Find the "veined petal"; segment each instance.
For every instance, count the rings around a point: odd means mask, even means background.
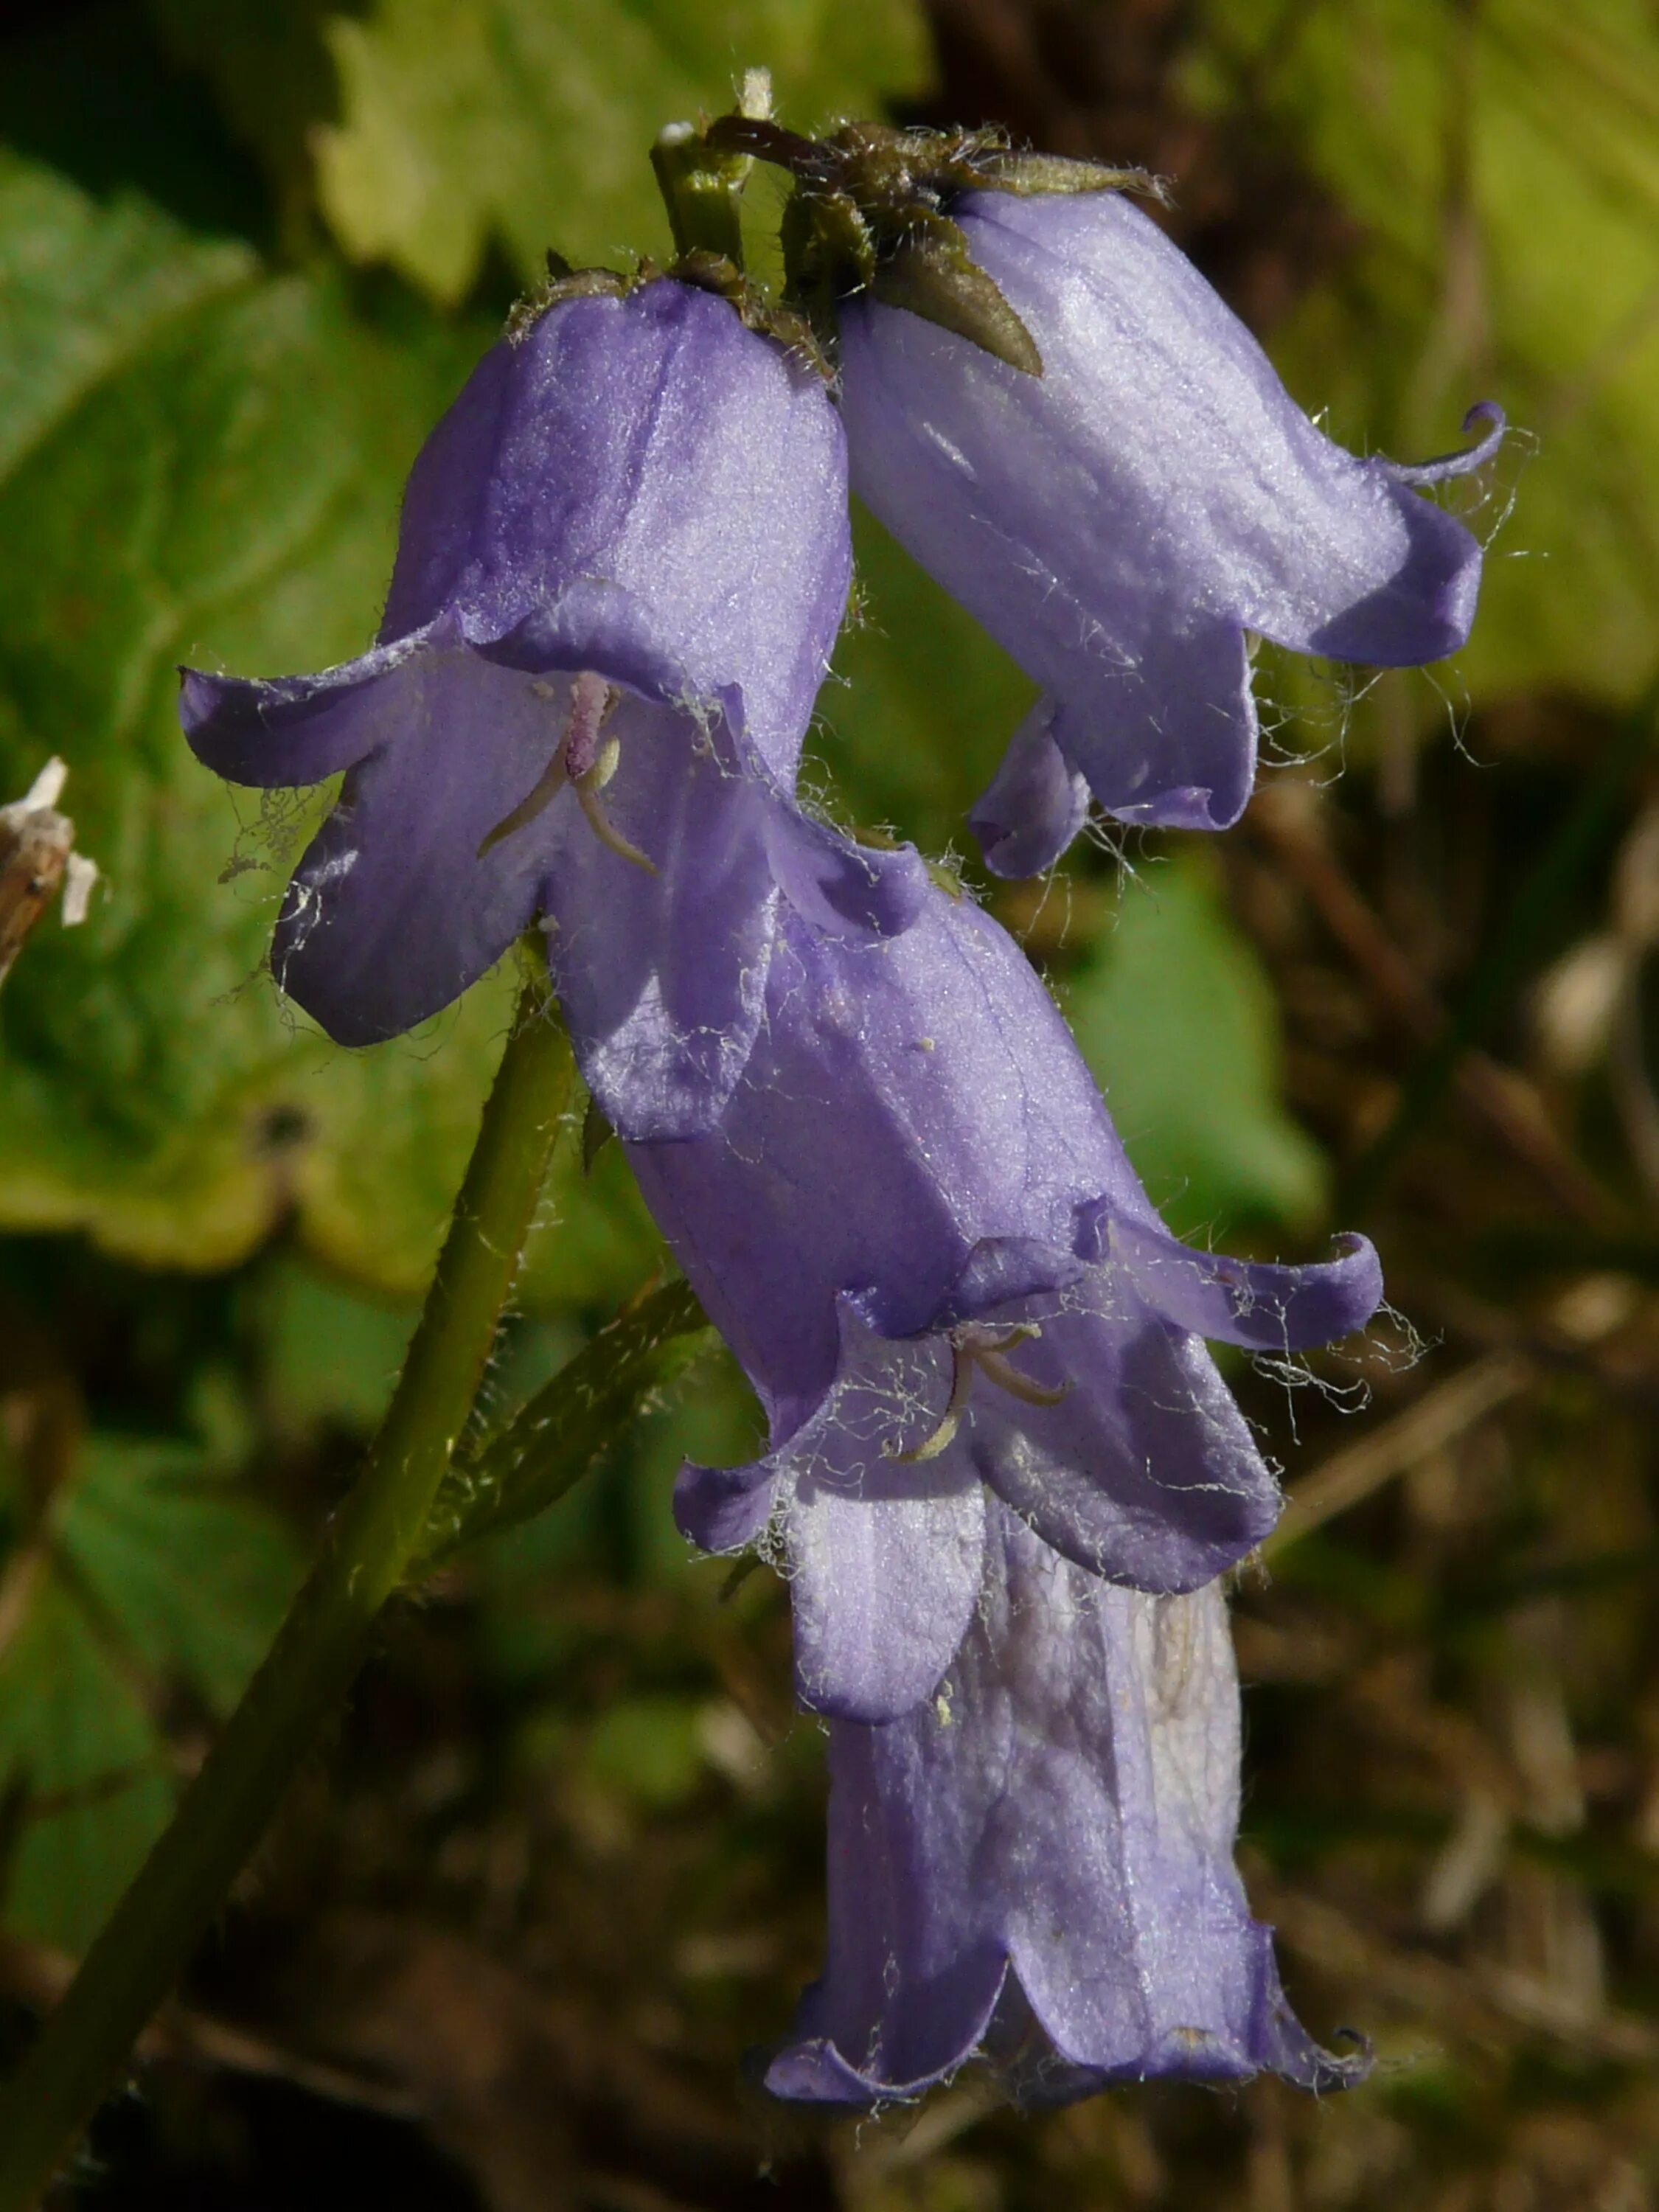
[[[1010,939],[967,899],[957,901],[929,885],[912,927],[889,939],[830,935],[811,929],[785,900],[769,977],[767,1007],[750,1060],[716,1131],[684,1146],[650,1147],[634,1158],[643,1192],[708,1312],[787,1431],[817,1406],[833,1381],[841,1353],[836,1306],[842,1295],[866,1292],[866,1317],[895,1338],[932,1328],[970,1290],[963,1273],[981,1239],[1050,1247],[1059,1272],[1076,1271],[1068,1251],[1078,1194],[1112,1187],[1127,1205],[1138,1190],[1092,1080],[1041,980]]]
[[[1411,666],[1445,658],[1466,643],[1474,622],[1482,569],[1483,550],[1468,529],[1454,517],[1401,485],[1391,473],[1381,479],[1399,520],[1399,565],[1368,592],[1328,587],[1322,592],[1317,571],[1304,580],[1294,601],[1285,589],[1255,604],[1251,625],[1273,641],[1297,651],[1378,666]]]
[[[671,279],[649,282],[621,296],[568,299],[491,350],[428,440],[410,476],[383,636],[420,628],[446,607],[462,611],[471,635],[505,636],[583,580],[618,588],[637,600],[700,696],[741,685],[750,733],[780,776],[790,776],[844,609],[850,571],[842,431],[820,380],[778,343],[746,328],[726,301]]]
[[[780,1482],[781,1528],[791,1584],[797,1695],[811,1710],[867,1723],[891,1720],[933,1693],[965,1632],[981,1584],[984,1500],[977,1474],[951,1452],[923,1463],[900,1456],[910,1432],[951,1395],[951,1356],[947,1340],[928,1338],[894,1346],[863,1327],[849,1301],[842,1302],[842,1361],[833,1389],[815,1416],[772,1455]]]
[[[972,1860],[1003,1765],[994,1744],[999,1716],[986,1716],[985,1735],[964,1744],[950,1735],[957,1717],[954,1692],[943,1691],[906,1720],[878,1729],[837,1720],[830,1723],[829,1936],[825,1972],[804,1994],[789,2040],[773,2058],[764,2080],[771,2094],[788,2100],[862,2106],[918,2095],[973,2056],[993,2019],[1008,1968],[994,1914],[973,1881]]]
[[[802,813],[793,802],[779,793],[765,817],[765,833],[772,873],[794,909],[813,927],[832,937],[858,933],[891,937],[908,928],[916,917],[927,894],[929,880],[925,862],[913,845],[885,850],[860,844]]]
[[[551,957],[585,1074],[617,1126],[634,1139],[684,1138],[709,1127],[729,1096],[760,1021],[777,898],[768,861],[768,805],[786,797],[845,602],[849,571],[843,433],[821,380],[709,292],[664,278],[610,296],[562,300],[489,355],[427,443],[409,484],[380,645],[361,659],[319,675],[252,683],[185,671],[183,719],[198,756],[234,780],[297,786],[347,770],[348,785],[290,885],[271,954],[277,981],[343,1042],[372,1043],[434,1013],[483,972],[539,911],[557,922]],[[811,863],[790,853],[805,895],[879,927],[896,926],[914,860],[872,870],[857,891],[819,840]],[[560,751],[573,727],[570,684],[586,675],[626,695],[620,708],[584,693],[592,738],[608,723],[605,755]],[[643,792],[635,758],[599,793],[623,724],[652,757],[659,787]],[[646,747],[638,719],[654,711],[676,732],[679,754]]]
[[[768,1528],[775,1500],[777,1473],[773,1460],[766,1459],[733,1467],[710,1467],[684,1462],[676,1479],[672,1506],[677,1527],[686,1538],[705,1552],[716,1554],[742,1552],[759,1541]]]
[[[1121,193],[1024,200],[1000,193],[975,197],[963,210],[971,249],[1026,313],[1021,294],[1039,288],[1049,313],[1037,317],[1049,374],[1080,382],[1076,414],[1095,436],[1116,432],[1128,471],[1159,470],[1163,507],[1152,565],[1185,574],[1189,589],[1248,628],[1295,649],[1402,664],[1440,658],[1465,640],[1478,586],[1481,549],[1466,528],[1407,489],[1413,471],[1382,459],[1360,460],[1328,439],[1291,398],[1259,343],[1156,224]],[[1142,358],[1135,368],[1103,350],[1133,347]],[[1151,442],[1161,434],[1166,445],[1155,460]]]
[[[688,715],[624,697],[605,727],[619,745],[617,770],[599,799],[615,835],[650,862],[652,872],[604,841],[567,792],[549,809],[541,902],[549,920],[549,962],[584,1079],[617,1132],[629,1140],[682,1139],[710,1128],[726,1104],[749,1056],[762,1016],[776,899],[763,833],[763,794],[727,767],[716,738]]]
[[[1237,1684],[1224,1606],[1218,1584],[1174,1600],[1091,1591],[1072,1570],[1051,1565],[1017,1537],[1010,1542],[1008,1588],[1025,1610],[1006,1625],[996,1662],[1022,1714],[1018,1781],[1024,1833],[1003,1869],[1010,1964],[1048,2051],[1028,2048],[1012,2084],[1025,2101],[1051,2103],[1115,2082],[1164,2075],[1202,2080],[1242,2079],[1267,2066],[1304,2082],[1320,2061],[1320,2086],[1334,2086],[1345,2070],[1307,2039],[1279,1996],[1268,1931],[1252,1921],[1232,1860],[1240,1754]]]
[[[741,723],[741,687],[730,684],[699,699],[683,658],[675,651],[659,615],[637,593],[608,580],[581,576],[501,632],[471,618],[467,638],[483,659],[536,676],[554,671],[592,670],[652,702],[696,710],[707,717],[723,713],[735,726]]]
[[[1407,665],[1453,652],[1468,632],[1481,550],[1469,532],[1412,489],[1465,464],[1428,464],[1432,476],[1352,456],[1331,442],[1292,402],[1255,339],[1163,233],[1121,192],[968,194],[954,209],[971,255],[1025,324],[1043,357],[1042,377],[1025,376],[963,337],[866,296],[842,312],[842,399],[854,485],[883,522],[1045,690],[1049,735],[1105,808],[1127,820],[1216,830],[1237,819],[1252,786],[1256,726],[1244,640],[1253,631],[1305,652]],[[975,818],[998,872],[1050,864],[1066,822],[1069,790],[1028,726]]]
[[[1006,1509],[991,1509],[981,1601],[939,1695],[885,1727],[830,1724],[829,1960],[766,2078],[775,2094],[849,2104],[912,2094],[982,2051],[1024,2104],[1058,2104],[1116,2081],[1160,2075],[1209,2080],[1242,2078],[1267,2066],[1310,2087],[1337,2087],[1358,2070],[1317,2051],[1283,2005],[1266,1931],[1252,1921],[1231,1858],[1237,1808],[1238,1697],[1220,1591],[1213,1583],[1188,1597],[1159,1598],[1110,1588],[1057,1558]]]
[[[867,1723],[894,1720],[936,1692],[966,1630],[979,1590],[984,1493],[974,1473],[947,1459],[925,1470],[906,1468],[881,1488],[868,1462],[855,1469],[858,1488],[842,1488],[838,1467],[800,1475],[782,1514],[793,1612],[796,1695],[802,1705],[818,1712]]]
[[[1149,826],[1219,830],[1236,823],[1249,801],[1255,774],[1258,725],[1245,635],[1238,623],[1194,615],[1188,623],[1123,641],[1119,656],[1099,659],[1056,708],[1050,726],[1056,746],[1080,773],[1107,811],[1125,821]]]
[[[1494,401],[1476,402],[1467,412],[1461,428],[1466,434],[1484,424],[1484,433],[1474,446],[1449,453],[1422,463],[1407,464],[1385,460],[1382,465],[1401,483],[1430,486],[1478,472],[1494,459],[1508,431],[1505,410]]]

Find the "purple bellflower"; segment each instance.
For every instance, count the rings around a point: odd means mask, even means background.
[[[936,1695],[885,1726],[830,1723],[829,1960],[766,2075],[767,2087],[785,2099],[862,2106],[918,2094],[978,2053],[988,2058],[1021,2104],[1057,2105],[1117,2083],[1165,2075],[1218,2081],[1271,2069],[1309,2090],[1345,2086],[1364,2071],[1364,2055],[1339,2061],[1311,2042],[1285,2002],[1267,1928],[1253,1921],[1231,1857],[1239,1802],[1240,1707],[1224,1599],[1215,1581],[1187,1595],[1154,1595],[1110,1586],[1058,1555],[1004,1504],[989,1505],[981,1589],[962,1644]]]
[[[1042,375],[1024,373],[915,313],[858,295],[841,309],[842,402],[854,488],[890,531],[1044,689],[972,817],[989,866],[1009,876],[1048,866],[1082,824],[1089,794],[1125,822],[1218,830],[1238,819],[1253,787],[1257,723],[1250,678],[1251,633],[1302,653],[1387,665],[1431,662],[1463,644],[1474,615],[1482,554],[1471,533],[1415,489],[1480,466],[1503,434],[1499,410],[1477,407],[1494,425],[1472,451],[1415,467],[1354,458],[1326,438],[1290,398],[1258,343],[1173,243],[1120,191],[969,192],[951,207],[974,264],[994,282],[1041,352]]]
[[[397,561],[378,645],[356,660],[313,676],[252,682],[185,671],[182,720],[198,757],[237,783],[298,787],[346,771],[340,799],[298,865],[276,926],[271,963],[278,984],[343,1043],[368,1044],[404,1030],[454,999],[541,915],[555,981],[585,1079],[617,1129],[636,1139],[679,1135],[710,1126],[744,1062],[760,1018],[780,895],[829,930],[902,928],[926,884],[918,856],[859,848],[801,814],[792,798],[800,745],[846,602],[849,570],[843,434],[820,379],[712,294],[665,278],[616,295],[567,297],[487,355],[417,459],[405,496]]]
[[[933,889],[909,931],[886,942],[826,938],[786,915],[769,980],[766,1020],[717,1132],[689,1142],[631,1148],[641,1188],[699,1297],[750,1376],[769,1419],[771,1451],[748,1467],[684,1469],[676,1497],[681,1528],[706,1550],[770,1547],[792,1581],[798,1695],[817,1711],[868,1723],[896,1721],[937,1691],[981,1603],[989,1498],[1000,1498],[1056,1551],[1091,1575],[1161,1593],[1192,1589],[1234,1563],[1273,1525],[1279,1488],[1202,1341],[1205,1335],[1275,1353],[1341,1337],[1370,1319],[1382,1292],[1375,1252],[1358,1238],[1329,1263],[1296,1267],[1245,1263],[1185,1247],[1168,1234],[1140,1187],[1059,1010],[1016,945],[969,902]]]

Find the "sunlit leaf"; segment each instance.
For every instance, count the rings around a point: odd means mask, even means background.
[[[1501,400],[1521,431],[1483,504],[1466,489],[1451,497],[1484,535],[1498,526],[1475,634],[1449,681],[1454,699],[1566,680],[1601,696],[1629,696],[1654,666],[1651,583],[1659,549],[1659,20],[1635,0],[1565,10],[1542,0],[1501,0],[1468,9],[1386,0],[1270,17],[1248,0],[1212,0],[1195,81],[1224,100],[1246,77],[1271,121],[1363,228],[1369,241],[1334,283],[1316,289],[1273,343],[1298,397],[1352,445],[1413,458],[1451,446],[1463,408],[1480,397]],[[1421,713],[1436,711],[1432,692],[1419,684]]]

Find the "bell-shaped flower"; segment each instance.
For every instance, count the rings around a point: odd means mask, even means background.
[[[1043,689],[972,820],[992,869],[1015,876],[1050,864],[1081,824],[1089,794],[1124,821],[1221,830],[1238,818],[1253,787],[1257,726],[1249,663],[1253,634],[1302,653],[1386,665],[1431,662],[1462,646],[1474,616],[1482,553],[1471,532],[1416,489],[1479,465],[1501,436],[1501,419],[1474,451],[1413,468],[1353,457],[1328,439],[1294,404],[1255,339],[1163,232],[1121,192],[970,192],[951,207],[974,264],[994,283],[1041,353],[1042,375],[1027,374],[916,313],[859,295],[841,309],[842,400],[854,488],[890,531]]]
[[[774,957],[761,1036],[716,1133],[686,1143],[633,1148],[640,1186],[699,1297],[750,1376],[769,1418],[771,1451],[750,1466],[684,1470],[676,1499],[682,1529],[710,1551],[771,1546],[793,1583],[798,1694],[817,1711],[866,1722],[891,1721],[934,1692],[979,1603],[988,1498],[1000,1498],[1059,1552],[1092,1575],[1152,1591],[1189,1590],[1234,1563],[1268,1532],[1279,1509],[1278,1486],[1203,1343],[1206,1335],[1276,1354],[1341,1337],[1367,1322],[1382,1294],[1375,1252],[1358,1238],[1330,1262],[1295,1267],[1246,1263],[1185,1247],[1167,1232],[1141,1188],[1059,1010],[1016,945],[970,902],[933,890],[908,932],[884,944],[830,939],[787,921]]]
[[[1106,1584],[1057,1554],[1002,1504],[990,1505],[979,1598],[948,1674],[933,1697],[885,1726],[830,1723],[827,1970],[805,1996],[789,2041],[772,2057],[765,2083],[781,2098],[860,2106],[917,2094],[976,2055],[989,2060],[1021,2104],[1054,2106],[1118,2083],[1161,2077],[1226,2081],[1269,2069],[1310,2090],[1343,2087],[1364,2071],[1364,2056],[1339,2061],[1310,2041],[1284,2000],[1267,1928],[1253,1921],[1232,1857],[1239,1803],[1240,1705],[1224,1597],[1216,1582],[1187,1595],[1151,1595]]]
[[[378,645],[356,660],[313,676],[253,682],[185,671],[181,713],[198,757],[237,783],[298,787],[346,772],[338,801],[301,860],[277,922],[271,963],[276,982],[341,1042],[365,1045],[403,1031],[458,996],[539,915],[546,923],[553,975],[585,1077],[617,1129],[642,1138],[708,1127],[743,1066],[760,1018],[779,892],[828,927],[891,929],[907,922],[925,880],[916,854],[864,852],[801,815],[791,798],[800,746],[844,607],[849,576],[843,434],[819,377],[710,293],[665,278],[603,296],[567,296],[486,356],[418,457],[405,495],[398,557]]]

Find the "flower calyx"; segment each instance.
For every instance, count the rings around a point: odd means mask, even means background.
[[[550,310],[571,300],[593,297],[622,298],[639,282],[647,281],[647,264],[641,264],[639,276],[632,281],[613,270],[599,267],[578,269],[551,246],[545,252],[547,274],[542,283],[517,301],[509,313],[505,327],[506,337],[515,343],[523,342]]]
[[[711,141],[706,113],[695,124],[680,120],[663,127],[653,146],[650,158],[678,253],[683,258],[702,252],[724,260],[740,272],[744,265],[740,205],[754,157],[745,149]],[[745,71],[738,99],[737,115],[745,121],[764,122],[772,113],[772,86],[769,70],[752,68]]]
[[[509,315],[505,333],[514,343],[522,343],[549,311],[569,301],[594,297],[620,299],[645,286],[667,278],[725,299],[748,330],[767,337],[800,356],[827,382],[831,377],[829,365],[808,319],[792,306],[770,298],[745,276],[737,260],[703,244],[682,250],[665,265],[649,257],[640,257],[632,276],[603,267],[576,269],[551,248],[546,252],[548,276],[542,284],[516,302]]]
[[[809,319],[793,307],[769,297],[731,258],[702,247],[682,252],[665,272],[670,277],[724,299],[732,306],[746,329],[769,337],[800,356],[827,382],[832,379],[829,362]]]
[[[1140,172],[1016,151],[994,132],[905,130],[865,123],[849,123],[824,140],[808,139],[765,118],[737,114],[718,119],[704,136],[715,151],[760,159],[787,170],[796,184],[783,221],[783,242],[792,290],[822,333],[831,332],[836,302],[860,291],[947,329],[1022,373],[1042,376],[1042,359],[1030,332],[995,283],[970,258],[964,234],[950,213],[954,198],[969,191],[1004,190],[1021,195],[1158,188]]]

